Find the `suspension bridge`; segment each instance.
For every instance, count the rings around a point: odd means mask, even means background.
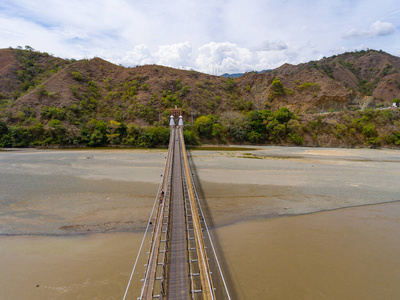
[[[171,116],[170,123],[171,131],[168,151],[164,171],[144,235],[126,289],[123,299],[180,299],[184,300],[189,299],[231,299],[223,273],[201,205],[194,183],[183,136],[183,125],[182,116],[179,116],[179,121],[176,127],[173,116]]]

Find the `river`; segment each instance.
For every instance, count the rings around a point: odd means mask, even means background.
[[[397,235],[400,230],[400,188],[398,182],[400,175],[400,152],[392,150],[261,147],[257,150],[230,151],[192,151],[191,156],[195,167],[194,171],[214,235],[218,239],[219,251],[234,298],[241,299],[400,299],[400,240]],[[0,299],[122,299],[155,195],[165,161],[165,150],[81,150],[66,151],[45,150],[0,151]]]

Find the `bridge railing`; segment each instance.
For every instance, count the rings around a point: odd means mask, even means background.
[[[129,294],[129,299],[150,299],[154,298],[163,299],[167,293],[168,259],[167,255],[169,244],[171,210],[172,167],[173,157],[174,147],[175,139],[179,138],[181,150],[182,183],[184,195],[186,218],[188,262],[190,281],[191,298],[195,300],[200,299],[231,299],[227,287],[211,236],[194,183],[193,176],[191,172],[183,136],[182,129],[177,129],[177,138],[175,135],[175,130],[171,129],[169,148],[163,175],[150,218],[139,251],[124,297],[126,299],[137,262],[145,260],[140,259],[142,246],[145,240],[149,242],[150,249],[147,253],[144,276],[142,280],[142,289],[137,288]],[[151,238],[147,237],[148,228],[152,228]],[[161,200],[161,190],[165,191]]]
[[[181,168],[183,191],[183,195],[185,211],[186,239],[188,255],[188,266],[190,282],[190,293],[192,299],[202,299],[202,294],[200,275],[199,271],[195,237],[194,234],[193,222],[191,210],[191,205],[187,182],[186,178],[184,160],[183,156],[181,156]]]
[[[170,243],[171,213],[171,199],[172,177],[172,165],[174,153],[172,150],[169,165],[167,183],[165,187],[165,195],[164,199],[161,199],[162,213],[162,222],[160,238],[160,243],[156,258],[157,264],[157,269],[154,275],[155,284],[153,286],[152,297],[154,298],[163,299],[166,294],[167,290],[168,262],[167,264],[169,247]],[[173,145],[174,135],[173,130],[171,130],[171,135],[170,144]]]
[[[190,274],[192,281],[191,288],[192,298],[195,299],[198,292],[202,294],[203,299],[215,299],[214,288],[211,275],[206,248],[204,241],[203,230],[201,223],[201,219],[199,215],[198,205],[194,191],[193,183],[190,169],[187,157],[185,145],[182,130],[179,130],[179,133],[182,147],[181,151],[184,162],[184,179],[188,193],[190,205],[190,218],[192,219],[187,221],[194,227],[189,228],[188,235],[189,264],[196,261],[199,272]],[[200,276],[201,289],[195,289],[193,276]],[[192,247],[196,252],[197,258],[192,258],[191,254]],[[191,243],[193,237],[195,242],[196,243]],[[193,232],[193,236],[190,236],[191,232]],[[196,245],[193,248],[191,244]]]
[[[232,299],[228,289],[227,283],[224,276],[221,264],[218,258],[217,252],[215,248],[211,233],[206,220],[206,216],[202,208],[200,199],[198,193],[196,189],[195,181],[193,177],[193,173],[190,171],[190,179],[193,184],[192,185],[195,201],[197,208],[198,212],[203,233],[203,238],[204,246],[206,250],[208,263],[210,270],[210,274],[214,289],[214,296],[218,299]],[[190,165],[188,159],[188,169],[190,170]]]
[[[166,292],[166,279],[167,273],[166,269],[167,263],[167,253],[169,240],[170,203],[172,176],[172,169],[174,142],[174,130],[171,128],[170,140],[166,166],[163,177],[162,190],[165,192],[159,196],[160,201],[157,214],[154,220],[154,224],[148,257],[143,282],[142,290],[139,299],[159,298],[162,299]]]
[[[150,245],[150,249],[154,241],[153,234],[156,224],[155,220],[156,220],[159,213],[159,200],[161,196],[161,191],[166,190],[165,181],[166,177],[170,177],[165,174],[169,174],[169,170],[171,170],[171,162],[172,160],[170,154],[173,150],[171,141],[173,140],[173,135],[171,131],[169,148],[164,167],[164,175],[162,175],[156,197],[155,198],[152,210],[149,217],[143,237],[130,276],[123,298],[123,300],[128,299],[140,299],[143,288],[144,279],[142,279],[146,277],[147,270],[145,270],[145,276],[143,277],[142,269],[143,265],[145,269],[149,264],[149,252],[143,250],[143,248],[146,248],[146,245]],[[166,194],[170,195],[168,191]],[[153,232],[150,234],[151,229]],[[137,271],[137,268],[141,270]]]

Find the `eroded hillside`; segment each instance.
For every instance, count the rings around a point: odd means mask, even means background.
[[[363,109],[370,107],[390,107],[393,100],[400,97],[400,58],[380,51],[371,50],[348,53],[294,66],[286,64],[274,70],[262,74],[248,73],[240,78],[239,84],[243,89],[247,88],[248,92],[244,94],[246,99],[252,100],[259,107],[263,105],[275,109],[284,106],[303,112],[325,112],[330,110]],[[273,85],[274,79],[279,79],[282,85],[280,89]]]

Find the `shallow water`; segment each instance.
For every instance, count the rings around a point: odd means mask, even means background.
[[[219,250],[234,296],[240,299],[400,299],[400,260],[399,256],[400,202],[364,206],[360,205],[400,200],[400,184],[399,151],[385,150],[262,147],[256,151],[231,152],[215,151],[191,151],[195,167],[194,174],[209,217],[208,223],[217,227],[212,231],[218,238]],[[151,209],[165,161],[165,150],[145,151],[130,150],[46,151],[25,150],[13,152],[0,152],[0,299],[122,299],[147,220]],[[249,158],[248,152],[260,159]]]
[[[219,228],[214,231],[220,242],[223,261],[232,279],[230,285],[236,292],[233,298],[244,299],[400,299],[400,255],[400,240],[398,236],[400,229],[400,203],[391,203],[337,210],[306,215],[247,221]],[[78,236],[24,236],[0,237],[0,286],[0,299],[122,299],[142,236],[141,233],[109,233]],[[141,273],[139,268],[134,283],[137,290]]]
[[[217,233],[236,288],[239,299],[400,299],[400,241],[399,237],[400,227],[400,203],[392,203],[344,209],[307,215],[243,222],[217,229]]]
[[[22,236],[0,237],[0,299],[30,299],[34,300],[47,299],[122,299],[137,253],[142,235],[138,233],[108,233],[106,234],[95,234],[80,236]]]

